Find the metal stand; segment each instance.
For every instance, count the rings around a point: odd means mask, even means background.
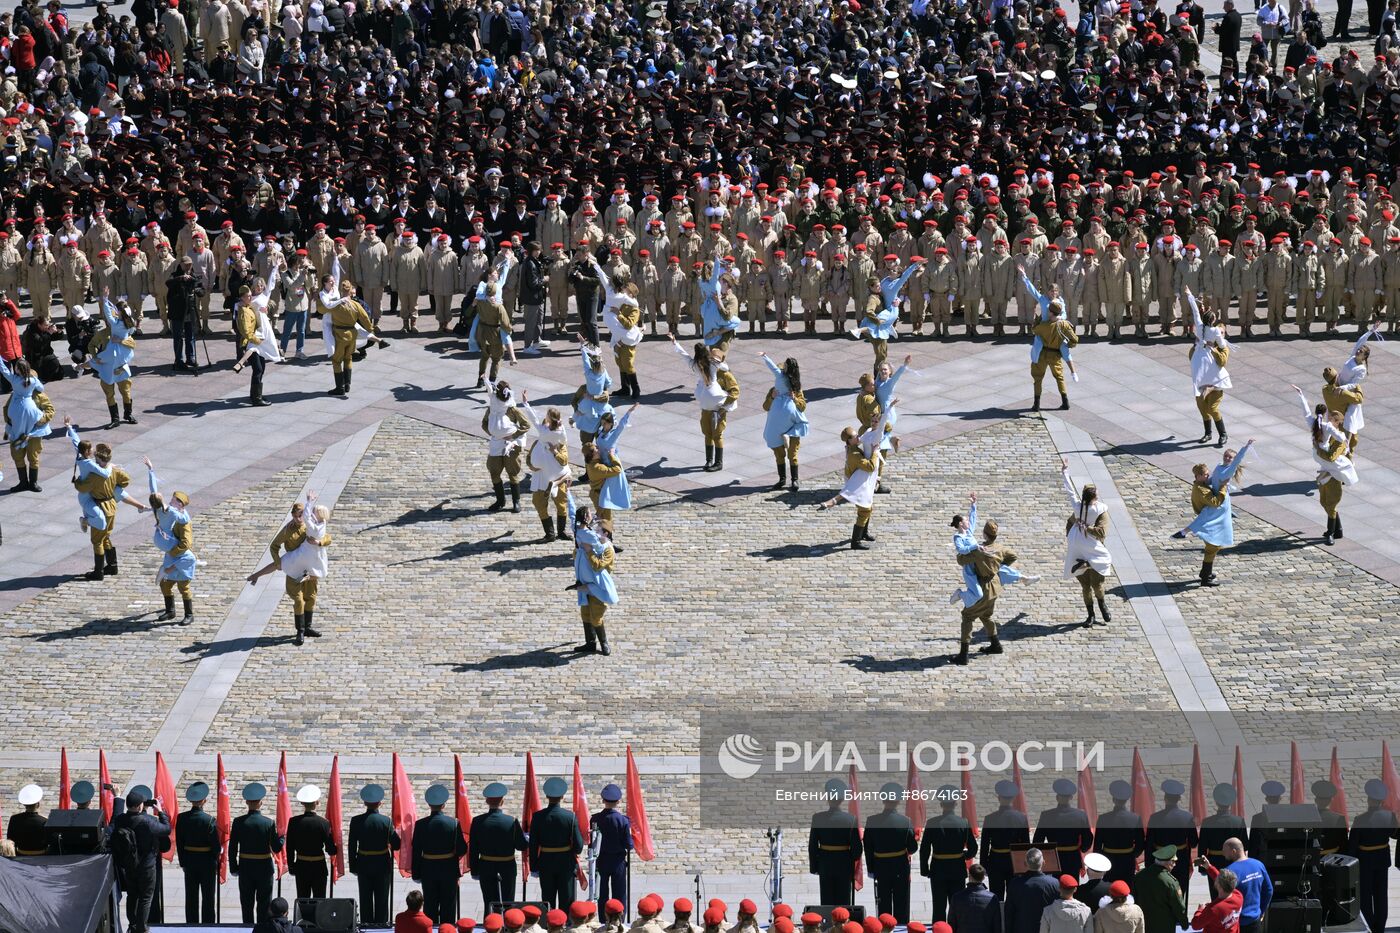
[[[766,830],[766,837],[769,843],[769,858],[768,899],[771,907],[783,902],[783,880],[782,849],[783,831],[781,827],[774,827]]]

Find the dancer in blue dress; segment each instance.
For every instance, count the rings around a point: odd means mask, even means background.
[[[926,260],[921,256],[912,257],[910,265],[901,273],[897,273],[899,257],[892,253],[884,257],[886,275],[878,279],[871,277],[870,298],[879,302],[869,301],[862,317],[850,332],[855,339],[868,339],[874,349],[874,370],[879,370],[886,360],[889,340],[896,339],[901,293],[910,278],[924,267]]]
[[[765,445],[774,453],[778,477],[771,489],[778,490],[787,485],[789,467],[791,471],[791,490],[799,489],[798,460],[801,438],[807,435],[809,427],[805,414],[806,402],[801,386],[800,368],[797,361],[789,356],[780,368],[765,352],[760,352],[760,356],[774,376],[774,385],[765,399],[763,407],[767,414],[763,433]]]
[[[604,620],[607,609],[618,604],[619,596],[612,576],[615,560],[615,551],[606,530],[594,524],[592,509],[585,504],[577,509],[574,518],[575,564],[577,600],[585,634],[585,642],[578,650],[590,653],[595,650],[606,656],[611,654]]]
[[[1254,441],[1252,437],[1227,467],[1213,471],[1201,462],[1193,466],[1192,506],[1196,514],[1195,520],[1185,528],[1173,534],[1172,538],[1183,539],[1190,535],[1198,537],[1204,544],[1203,561],[1199,577],[1202,586],[1215,586],[1216,576],[1212,568],[1219,551],[1234,545],[1233,518],[1230,499],[1229,482],[1240,468]]]
[[[43,444],[42,439],[52,433],[50,423],[55,413],[54,407],[44,391],[44,385],[34,373],[28,361],[21,356],[8,365],[0,359],[0,378],[5,379],[11,390],[4,409],[5,436],[17,473],[17,484],[10,488],[12,492],[29,491],[38,493],[43,490],[37,483]]]
[[[76,430],[72,425],[71,418],[65,416],[64,423],[67,436],[75,451],[73,482],[77,484],[95,474],[101,475],[105,477],[110,476],[110,469],[99,466],[93,454],[93,444],[89,441],[83,441]],[[106,518],[93,496],[89,493],[80,491],[78,495],[80,510],[79,526],[84,533],[93,528],[106,530]]]
[[[723,259],[710,260],[702,270],[699,285],[701,300],[701,329],[703,342],[709,347],[716,348],[722,354],[726,353],[740,325],[738,311],[738,304],[733,295],[733,280],[729,266]]]
[[[116,429],[122,421],[133,425],[137,423],[133,413],[131,364],[136,346],[135,333],[139,325],[139,318],[131,309],[124,299],[118,299],[114,304],[104,292],[98,304],[105,326],[94,333],[88,348],[91,355],[85,363],[96,371],[102,384],[110,415],[109,429]],[[123,414],[119,420],[116,399],[118,391],[122,400]]]
[[[155,520],[153,544],[163,555],[162,564],[156,576],[164,601],[164,610],[157,620],[167,621],[175,619],[174,592],[178,589],[182,599],[184,613],[179,624],[188,625],[194,621],[192,586],[198,560],[192,550],[193,541],[191,520],[188,510],[190,500],[186,492],[174,491],[168,504],[159,491],[159,482],[151,460],[148,456],[143,460],[148,470],[149,501]]]
[[[950,524],[953,529],[952,544],[957,554],[965,555],[977,550],[981,543],[977,537],[976,529],[978,521],[977,496],[975,492],[971,493],[968,515],[955,515]],[[963,585],[950,595],[949,603],[955,605],[960,601],[965,608],[973,606],[982,599],[985,593],[972,565],[961,566]],[[998,577],[1003,585],[1020,582],[1035,583],[1041,579],[1038,575],[1023,574],[1013,567],[1003,565],[998,570]]]
[[[591,442],[597,434],[602,416],[613,411],[610,401],[611,391],[614,383],[603,360],[601,350],[598,346],[588,343],[579,335],[584,382],[574,394],[572,404],[574,412],[573,424],[578,429],[582,443]]]
[[[1021,279],[1026,291],[1040,306],[1039,321],[1031,328],[1034,335],[1031,350],[1031,367],[1034,389],[1033,411],[1039,411],[1042,385],[1047,369],[1054,378],[1061,397],[1061,411],[1070,408],[1062,369],[1067,366],[1074,381],[1079,381],[1071,356],[1071,348],[1077,344],[1078,338],[1073,329],[1064,319],[1064,302],[1054,292],[1048,297],[1041,294],[1022,270]]]

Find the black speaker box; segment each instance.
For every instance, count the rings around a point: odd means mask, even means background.
[[[1326,911],[1326,921],[1328,925],[1342,925],[1352,923],[1359,915],[1359,861],[1350,855],[1333,854],[1320,859],[1320,872],[1319,895]]]
[[[101,840],[101,809],[52,809],[49,814],[45,829],[45,838],[49,851],[59,854],[90,854],[98,851]]]
[[[356,912],[356,901],[352,898],[298,898],[295,903],[294,914],[294,921],[300,925],[306,933],[357,933],[359,927]]]
[[[1267,913],[1266,926],[1270,933],[1322,933],[1324,921],[1324,912],[1321,901],[1315,898],[1295,898],[1286,900],[1272,902]]]

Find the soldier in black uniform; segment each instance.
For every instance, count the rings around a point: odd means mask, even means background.
[[[1117,780],[1110,784],[1110,795],[1114,804],[1113,809],[1100,814],[1096,822],[1095,833],[1095,850],[1110,858],[1113,867],[1104,876],[1110,883],[1120,880],[1131,882],[1137,871],[1137,859],[1146,849],[1145,834],[1141,817],[1126,807],[1132,796],[1132,787],[1127,781]]]
[[[215,892],[219,854],[219,840],[215,818],[204,809],[210,790],[206,782],[196,781],[187,788],[186,796],[191,808],[177,816],[175,826],[177,856],[184,876],[185,906],[185,922],[192,925],[198,923],[211,924],[216,922],[215,909]]]
[[[24,810],[11,816],[8,822],[6,837],[14,842],[17,855],[23,857],[32,857],[47,855],[45,832],[47,818],[39,812],[39,805],[43,797],[43,791],[38,785],[30,784],[20,789],[18,799]]]
[[[460,824],[456,819],[444,813],[443,809],[450,795],[445,786],[434,784],[426,790],[425,799],[430,808],[430,815],[416,821],[412,841],[412,877],[421,884],[424,898],[424,912],[435,924],[448,923],[457,917],[457,888],[460,875],[460,859],[467,854],[468,846]]]
[[[1249,856],[1257,859],[1262,851],[1264,840],[1264,833],[1269,827],[1269,822],[1263,809],[1251,817],[1247,847]],[[1265,806],[1280,804],[1282,797],[1286,790],[1285,786],[1280,782],[1275,780],[1264,781],[1261,787],[1261,791],[1265,797]]]
[[[542,900],[552,907],[567,909],[576,898],[576,882],[575,871],[578,856],[583,850],[584,845],[581,830],[573,813],[559,805],[569,785],[561,778],[553,777],[545,781],[543,788],[548,805],[532,815],[529,837],[530,869],[538,874]]]
[[[1385,931],[1388,912],[1388,872],[1392,865],[1391,840],[1400,838],[1400,826],[1395,813],[1383,807],[1389,791],[1382,780],[1373,779],[1366,782],[1365,789],[1368,800],[1367,810],[1354,818],[1347,843],[1347,854],[1357,858],[1360,864],[1360,908],[1369,930]]]
[[[315,811],[321,795],[320,787],[307,784],[298,790],[297,799],[304,807],[304,813],[289,818],[287,830],[288,867],[295,879],[298,898],[325,898],[330,873],[327,858],[338,854],[338,841],[333,836],[329,822]]]
[[[981,835],[980,862],[987,869],[989,890],[998,898],[1004,899],[1007,883],[1013,872],[1010,846],[1014,844],[1025,844],[1030,842],[1030,830],[1027,816],[1012,806],[1018,794],[1017,784],[1008,780],[1001,780],[995,786],[995,792],[998,798],[999,808],[985,816]]]
[[[489,812],[473,817],[470,835],[471,840],[469,866],[470,874],[479,881],[485,913],[490,913],[492,903],[513,901],[517,872],[516,853],[525,850],[527,842],[519,821],[502,810],[502,804],[508,790],[502,782],[492,782],[483,789]]]
[[[1212,796],[1218,812],[1202,818],[1199,834],[1199,854],[1204,856],[1218,870],[1226,869],[1231,861],[1223,852],[1224,843],[1231,838],[1244,839],[1246,832],[1246,825],[1243,818],[1235,815],[1231,810],[1238,796],[1232,784],[1220,783],[1213,787]]]
[[[1185,786],[1179,781],[1169,779],[1160,784],[1164,797],[1164,807],[1150,816],[1147,826],[1147,848],[1155,850],[1168,845],[1174,846],[1178,853],[1176,863],[1172,871],[1183,891],[1188,890],[1192,870],[1193,856],[1192,851],[1199,845],[1199,837],[1193,814],[1178,805],[1185,792]]]
[[[1322,828],[1319,838],[1321,846],[1321,856],[1336,854],[1347,845],[1348,832],[1346,818],[1340,813],[1335,812],[1331,809],[1332,803],[1338,792],[1336,786],[1327,780],[1320,780],[1313,783],[1311,788],[1315,802],[1322,819]]]
[[[925,825],[920,847],[920,874],[930,879],[934,922],[946,921],[948,901],[956,893],[964,889],[967,873],[967,862],[977,856],[977,841],[970,822],[955,812],[959,801],[959,790],[951,785],[942,785],[936,792],[942,810],[941,814],[929,819]]]
[[[77,810],[92,810],[92,801],[96,798],[97,792],[95,787],[91,782],[84,780],[80,780],[72,785],[70,792],[70,799]],[[104,828],[103,836],[105,837],[106,816],[103,814],[99,816],[99,825]],[[99,848],[104,845],[103,840],[97,843]]]
[[[1108,895],[1111,884],[1104,875],[1112,869],[1112,863],[1107,856],[1100,852],[1091,852],[1084,856],[1083,863],[1087,879],[1076,889],[1075,898],[1090,906],[1091,914],[1097,912],[1101,900]]]
[[[360,791],[360,798],[365,805],[365,812],[352,817],[349,824],[347,845],[348,871],[357,876],[361,921],[368,927],[387,927],[390,923],[390,898],[392,891],[393,853],[401,847],[400,837],[389,818],[378,811],[386,793],[379,784],[368,784]]]
[[[274,871],[273,854],[281,851],[285,840],[277,832],[275,824],[260,812],[267,788],[261,783],[253,782],[243,788],[242,795],[249,812],[233,820],[228,846],[229,871],[239,878],[239,892],[243,923],[250,924],[260,922],[268,917],[273,888]]]
[[[825,783],[824,794],[828,801],[828,809],[813,815],[808,840],[809,873],[819,875],[820,898],[822,905],[850,905],[853,900],[854,869],[861,856],[860,832],[854,816],[842,806],[848,785],[838,779],[831,779]]]
[[[1089,851],[1093,843],[1093,833],[1090,828],[1088,815],[1081,809],[1071,804],[1071,799],[1078,791],[1076,783],[1070,779],[1061,778],[1054,781],[1052,788],[1056,798],[1056,807],[1040,812],[1032,842],[1042,848],[1053,847],[1057,853],[1061,874],[1066,874],[1078,879],[1082,872],[1083,854]]]
[[[863,838],[865,858],[875,885],[875,895],[878,914],[893,914],[898,924],[907,924],[910,916],[910,856],[919,848],[911,821],[897,809],[903,798],[903,787],[895,782],[888,782],[881,787],[882,811],[868,817]]]

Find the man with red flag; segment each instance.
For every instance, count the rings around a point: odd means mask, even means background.
[[[613,897],[625,904],[629,902],[629,891],[627,883],[627,861],[633,848],[631,823],[627,817],[616,808],[623,795],[619,786],[610,783],[603,788],[600,795],[603,802],[603,810],[591,816],[589,823],[591,832],[597,834],[598,852],[595,865],[598,878],[598,887],[594,898],[602,903]]]
[[[272,897],[275,869],[273,857],[283,849],[284,839],[277,831],[275,823],[260,811],[268,789],[259,782],[252,782],[244,786],[241,794],[249,811],[233,820],[228,843],[229,871],[238,877],[242,920],[246,925],[260,922],[268,917]]]
[[[185,904],[185,923],[216,923],[215,908],[215,890],[220,854],[218,831],[215,817],[205,811],[205,804],[211,791],[206,782],[196,781],[187,787],[186,798],[191,807],[177,816],[175,825],[176,851],[184,878]]]
[[[1013,873],[1011,845],[1030,843],[1030,833],[1028,819],[1025,813],[1015,808],[1014,804],[1021,790],[1012,780],[1001,780],[994,786],[999,806],[984,818],[980,842],[980,862],[987,869],[989,890],[998,898],[1005,899],[1007,882]]]
[[[1093,834],[1090,828],[1088,813],[1070,803],[1079,790],[1075,782],[1064,777],[1053,781],[1052,789],[1056,797],[1056,807],[1040,812],[1032,842],[1042,847],[1051,846],[1057,853],[1061,873],[1079,879],[1082,873],[1082,855],[1089,851],[1093,842]]]
[[[836,777],[826,782],[823,792],[828,804],[827,810],[814,813],[809,831],[808,848],[809,872],[819,876],[820,902],[824,905],[850,905],[854,899],[853,885],[855,866],[862,854],[860,833],[855,817],[842,806],[848,789],[846,783]]]
[[[1108,857],[1113,866],[1104,876],[1111,883],[1117,881],[1131,882],[1137,870],[1137,859],[1146,850],[1145,833],[1142,817],[1128,809],[1128,804],[1133,796],[1133,786],[1126,781],[1116,780],[1110,783],[1109,791],[1114,808],[1099,815],[1096,822],[1095,839],[1095,850]]]
[[[1173,873],[1183,891],[1188,890],[1192,869],[1192,856],[1199,843],[1199,835],[1195,818],[1191,812],[1180,807],[1181,798],[1186,794],[1186,788],[1180,781],[1169,779],[1162,782],[1160,788],[1164,795],[1164,807],[1152,814],[1147,823],[1147,847],[1153,851],[1168,845],[1174,846],[1178,853]]]
[[[1313,797],[1322,819],[1322,828],[1319,839],[1322,856],[1335,854],[1345,847],[1348,833],[1346,816],[1332,809],[1334,800],[1339,792],[1337,787],[1331,780],[1317,780],[1311,786]]]
[[[424,913],[435,923],[449,923],[458,917],[458,884],[460,877],[460,859],[468,853],[466,838],[457,820],[443,811],[451,795],[445,786],[434,784],[426,790],[425,799],[430,809],[429,816],[419,819],[414,826],[412,842],[412,871],[414,880],[421,883],[424,899]]]
[[[317,785],[306,784],[297,791],[296,798],[305,811],[289,819],[286,836],[289,868],[295,879],[298,898],[325,898],[330,871],[327,859],[339,853],[337,841],[333,838],[329,821],[315,811],[322,792]]]
[[[941,813],[927,821],[923,829],[919,854],[921,875],[930,879],[934,923],[945,921],[949,899],[965,887],[968,861],[976,857],[978,847],[971,823],[955,811],[962,796],[956,787],[944,784],[934,793],[940,804]]]
[[[1392,865],[1391,840],[1400,837],[1400,824],[1395,813],[1385,806],[1391,791],[1384,780],[1372,779],[1365,784],[1365,791],[1368,799],[1367,810],[1354,819],[1347,842],[1347,854],[1357,858],[1360,864],[1359,891],[1361,912],[1369,929],[1375,931],[1385,931],[1388,914],[1388,874]]]
[[[379,811],[386,794],[382,785],[372,783],[364,786],[359,795],[366,811],[351,818],[347,836],[348,871],[357,876],[361,922],[369,928],[389,926],[391,908],[390,903],[393,880],[393,853],[400,848],[401,839],[391,820]]]
[[[491,913],[493,904],[514,901],[517,873],[516,853],[526,850],[526,836],[518,819],[504,812],[502,805],[508,790],[505,784],[493,781],[485,787],[484,794],[488,811],[473,818],[470,830],[469,870],[473,878],[479,882],[485,912]]]
[[[581,830],[572,812],[559,804],[568,791],[568,783],[560,777],[552,777],[545,781],[543,788],[548,805],[531,816],[529,839],[529,857],[531,870],[538,873],[542,900],[551,907],[567,909],[576,898],[576,886],[575,869],[578,855],[583,851],[583,839]]]
[[[1228,867],[1229,861],[1224,852],[1225,842],[1232,838],[1243,840],[1248,836],[1245,821],[1234,813],[1236,794],[1234,787],[1230,784],[1220,783],[1213,788],[1212,795],[1217,811],[1202,820],[1199,833],[1199,854],[1205,857],[1216,870]]]

